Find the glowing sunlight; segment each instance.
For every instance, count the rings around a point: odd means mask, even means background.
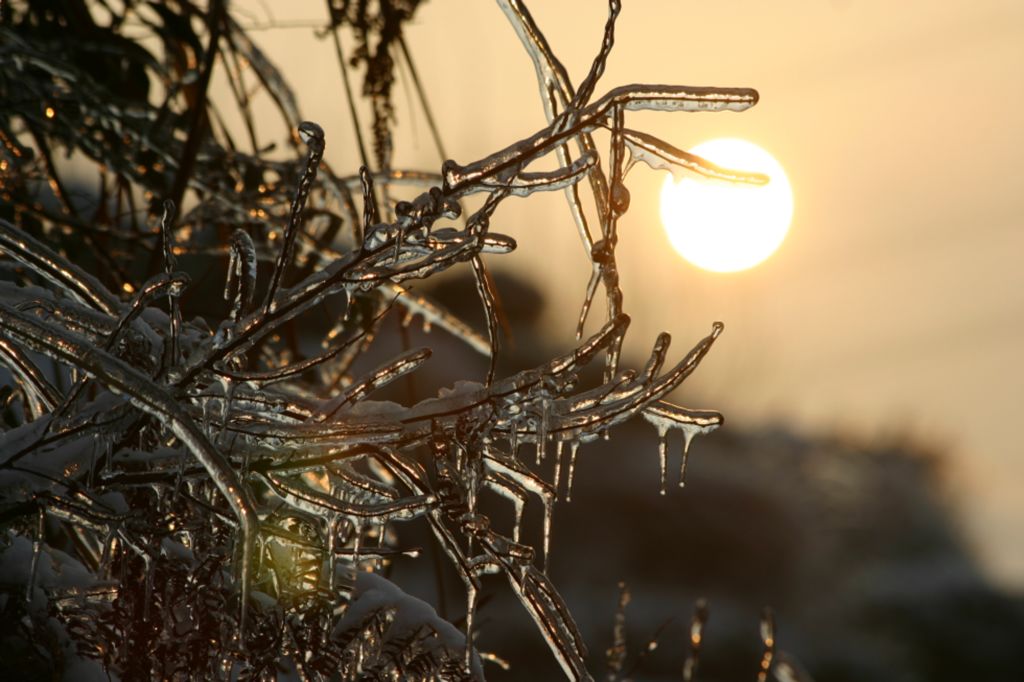
[[[793,211],[792,190],[783,168],[773,156],[753,143],[739,139],[715,139],[696,146],[690,151],[720,166],[732,169],[759,172],[770,176],[769,184],[761,186],[735,184],[689,176],[677,182],[670,176],[665,179],[661,195],[661,216],[673,247],[685,259],[698,267],[715,272],[732,272],[750,268],[762,262],[775,252],[787,235]]]

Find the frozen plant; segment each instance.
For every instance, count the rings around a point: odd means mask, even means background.
[[[351,67],[362,67],[372,110],[372,160],[360,137],[364,165],[354,175],[338,174],[322,161],[330,132],[302,118],[292,90],[223,1],[152,3],[129,0],[121,4],[3,3],[0,30],[0,212],[0,359],[5,367],[0,442],[0,575],[5,627],[22,645],[25,671],[83,675],[90,669],[123,678],[455,678],[484,676],[472,637],[481,575],[502,574],[569,679],[589,679],[582,636],[547,571],[553,510],[571,491],[580,447],[639,415],[657,428],[663,494],[669,431],[684,434],[683,469],[691,439],[720,425],[721,414],[672,405],[663,399],[694,371],[723,329],[720,323],[672,364],[668,334],[661,334],[640,371],[619,369],[619,353],[628,325],[616,262],[619,217],[630,207],[625,178],[635,163],[732,182],[763,183],[766,177],[722,168],[626,125],[630,111],[699,112],[742,111],[758,102],[752,89],[630,84],[595,94],[613,42],[621,3],[613,0],[598,53],[586,78],[574,86],[522,1],[497,0],[534,63],[547,126],[471,164],[445,161],[438,173],[392,168],[390,89],[397,58],[416,74],[401,32],[417,1],[330,2],[322,36],[333,39],[346,88]],[[504,199],[561,190],[591,266],[574,351],[512,376],[497,376],[498,316],[484,254],[503,255],[517,247],[513,237],[491,229]],[[374,393],[429,361],[431,348],[410,349],[369,371],[356,369],[385,333],[384,320],[394,315],[415,318],[491,358],[489,371],[412,405],[376,401]],[[461,632],[375,572],[402,552],[401,524],[416,519],[426,524],[465,584],[466,618]],[[469,262],[488,325],[484,336],[407,285]],[[225,272],[223,314],[189,311],[188,295],[200,285],[178,267],[187,258],[216,264],[208,272]],[[272,160],[251,113],[256,91],[270,96],[289,131],[291,160]],[[236,142],[208,92],[214,69],[226,77],[248,141]],[[87,201],[71,190],[58,152],[96,167],[97,197]],[[511,528],[495,528],[477,506],[484,490],[504,496],[516,514]],[[543,507],[542,544],[535,548],[522,540],[523,510],[529,503]],[[584,324],[602,290],[606,323],[584,340]],[[603,358],[600,384],[581,386],[580,369]],[[340,39],[351,28],[358,42],[350,61]],[[390,198],[412,184],[422,190],[411,202]],[[530,170],[537,160],[554,156],[556,171]],[[611,149],[600,150],[591,135],[608,130]],[[763,675],[771,665],[774,637],[768,629]],[[310,354],[301,339],[321,335],[321,350]],[[316,321],[325,310],[337,318],[324,329]],[[579,196],[589,190],[595,210],[588,213]],[[554,458],[554,481],[538,473]]]

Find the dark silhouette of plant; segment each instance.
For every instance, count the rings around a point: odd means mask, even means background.
[[[612,1],[601,47],[586,78],[574,86],[521,1],[498,0],[535,64],[547,126],[472,164],[446,161],[438,173],[391,168],[394,59],[412,62],[401,33],[418,2],[328,2],[329,23],[346,87],[349,67],[364,70],[362,94],[372,102],[372,160],[360,138],[364,166],[347,176],[322,162],[330,131],[301,118],[294,94],[225,4],[54,1],[3,4],[0,32],[1,244],[6,281],[0,282],[0,358],[7,368],[0,453],[4,623],[28,674],[99,667],[123,677],[390,677],[480,677],[484,673],[471,641],[481,574],[503,574],[569,678],[588,679],[583,638],[546,572],[553,505],[570,490],[579,447],[638,414],[658,429],[664,493],[668,431],[681,430],[686,441],[721,424],[721,414],[668,404],[663,398],[693,372],[723,329],[720,323],[669,367],[669,335],[661,335],[640,371],[619,369],[619,349],[628,325],[616,264],[617,222],[630,205],[625,176],[636,163],[735,182],[764,183],[763,176],[724,169],[626,125],[628,111],[742,111],[758,102],[753,89],[631,84],[594,95],[613,41],[620,3]],[[513,251],[516,240],[490,227],[505,198],[561,190],[593,267],[577,335],[603,288],[607,322],[573,351],[529,370],[498,377],[499,326],[495,290],[482,257]],[[369,397],[430,359],[431,348],[410,349],[369,370],[363,366],[392,315],[417,316],[491,359],[489,372],[405,406]],[[463,580],[468,598],[463,636],[426,606],[373,572],[404,551],[399,523],[420,518]],[[468,261],[488,325],[486,337],[407,286]],[[253,81],[272,98],[290,135],[281,160],[273,160],[252,113]],[[236,141],[209,89],[214,69],[225,75],[247,139]],[[506,497],[516,512],[512,528],[495,528],[477,505],[484,490]],[[95,196],[73,190],[61,155],[94,167]],[[526,504],[543,506],[542,546],[524,543],[521,526]],[[213,278],[225,278],[225,308],[193,294]],[[766,617],[762,680],[773,665],[774,633]],[[687,678],[695,671],[703,612],[697,611]],[[602,379],[589,386],[580,372],[603,354]],[[393,190],[412,184],[423,189],[413,200],[394,202]],[[612,145],[603,157],[590,133],[609,130]],[[551,155],[559,160],[555,171],[530,171],[531,163]],[[357,38],[353,54],[345,56],[340,33],[351,28]],[[613,675],[622,674],[622,642],[608,658]],[[579,197],[589,187],[597,210],[589,216]],[[553,458],[555,475],[547,481],[538,465]],[[206,263],[198,279],[181,268]],[[463,201],[481,195],[473,212]]]

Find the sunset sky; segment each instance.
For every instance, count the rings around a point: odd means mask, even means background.
[[[721,319],[727,331],[706,362],[675,398],[683,404],[725,410],[731,429],[777,426],[812,433],[841,433],[867,442],[908,436],[948,454],[947,480],[971,537],[993,578],[1024,588],[1024,503],[1019,492],[1024,470],[1019,431],[1024,398],[1024,117],[1024,4],[1010,0],[946,3],[843,0],[763,3],[634,1],[624,3],[611,60],[596,93],[632,82],[755,87],[762,102],[746,114],[634,114],[626,122],[686,149],[712,137],[743,137],[770,151],[784,166],[794,189],[795,216],[788,239],[777,254],[753,270],[731,274],[706,273],[686,263],[672,251],[657,214],[662,175],[637,167],[627,179],[633,202],[621,228],[620,260],[626,310],[634,319],[626,348],[638,363],[661,329],[674,334],[676,358]],[[421,8],[407,38],[451,158],[467,163],[534,132],[544,124],[532,65],[494,3],[432,0]],[[547,318],[552,340],[568,348],[589,270],[561,193],[506,203],[492,226],[519,239],[520,251],[491,265],[532,275],[548,296]],[[297,88],[302,114],[326,129],[328,161],[342,170],[359,164],[332,46],[307,27],[253,32]],[[576,82],[585,74],[598,47],[606,13],[604,1],[534,3],[535,18]],[[422,117],[397,85],[398,166],[437,170],[439,162]],[[275,21],[324,20],[322,2],[301,2]],[[270,21],[265,4],[249,2],[254,25]]]

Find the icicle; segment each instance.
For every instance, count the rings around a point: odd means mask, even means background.
[[[549,427],[549,418],[550,400],[546,398],[541,398],[541,415],[537,432],[537,465],[539,466],[546,457],[546,453]]]
[[[660,494],[665,496],[666,492],[667,464],[667,439],[668,427],[661,423],[656,424],[659,441],[658,448],[660,471]]]
[[[412,312],[422,315],[425,330],[435,325],[447,331],[480,354],[486,356],[490,355],[490,344],[485,338],[452,314],[425,296],[410,291],[394,281],[389,281],[382,284],[378,290],[388,292],[396,296],[396,300],[398,304],[407,308]]]
[[[466,674],[472,674],[472,659],[473,649],[472,640],[477,590],[474,579],[470,578],[467,582],[467,604],[466,627],[466,634],[465,638],[466,646],[464,662],[464,670]]]
[[[573,440],[570,445],[569,456],[569,465],[567,481],[567,488],[566,501],[571,503],[572,490],[573,486],[576,457],[579,449],[579,441]]]
[[[350,519],[354,530],[354,534],[352,556],[352,562],[356,570],[359,571],[359,556],[363,531],[362,525],[353,521]]]
[[[32,556],[29,575],[29,580],[26,589],[26,600],[31,604],[34,588],[45,530],[45,511],[41,506],[38,511],[38,517],[36,533],[33,543]]]
[[[333,599],[335,595],[335,566],[336,562],[335,551],[335,547],[340,524],[342,519],[340,515],[333,515],[328,525],[327,550],[326,565],[327,563],[327,582],[328,592]]]
[[[644,418],[656,428],[660,439],[659,448],[662,470],[662,488],[664,492],[666,462],[667,458],[665,437],[670,429],[680,429],[683,433],[684,442],[680,467],[679,487],[685,486],[685,475],[690,445],[695,435],[710,433],[722,423],[722,417],[718,412],[689,410],[666,403],[661,402],[646,406],[642,414]]]
[[[701,430],[698,427],[684,426],[680,428],[683,432],[684,442],[680,466],[679,481],[679,487],[685,487],[685,478],[690,446],[693,439]]]
[[[109,572],[113,554],[116,549],[117,540],[116,531],[112,529],[108,531],[104,542],[100,561],[97,570],[97,575],[101,576],[105,579],[109,579],[110,575]]]
[[[172,224],[176,208],[174,202],[170,200],[164,200],[163,213],[161,221],[161,228],[165,267],[165,273],[171,277],[176,265],[174,254],[174,241]],[[176,296],[168,295],[167,300],[170,316],[170,337],[167,351],[170,366],[178,364],[179,357],[180,335],[182,323],[180,307],[180,302]]]
[[[519,445],[519,431],[514,420],[510,425],[509,445],[510,449],[510,455],[514,460],[517,456]]]
[[[548,571],[550,543],[551,525],[555,495],[544,496],[543,545],[543,571],[545,575]]]
[[[370,520],[376,529],[376,533],[377,547],[378,551],[374,557],[371,570],[376,571],[381,570],[383,563],[382,553],[379,550],[384,547],[387,521],[385,517],[374,517]]]
[[[477,494],[479,487],[479,470],[475,463],[469,465],[466,461],[470,453],[463,448],[459,448],[460,453],[464,456],[460,468],[466,472],[464,482],[466,486],[467,507],[471,514],[476,514],[477,510]]]
[[[89,469],[87,475],[87,484],[90,489],[94,488],[95,480],[95,471],[98,458],[97,453],[98,450],[109,450],[109,446],[105,444],[108,439],[103,436],[101,432],[96,435],[97,441],[90,450],[90,460]]]
[[[555,457],[554,482],[555,495],[557,500],[558,491],[561,486],[561,464],[563,448],[563,442],[558,440],[556,444]]]
[[[143,611],[143,620],[148,622],[150,618],[150,613],[152,601],[153,583],[153,576],[154,572],[153,561],[148,553],[143,555],[144,568],[145,572],[145,587]]]

